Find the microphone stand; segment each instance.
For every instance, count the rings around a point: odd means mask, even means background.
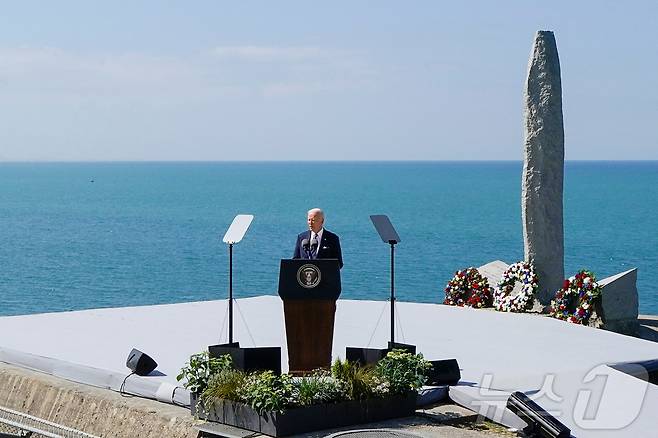
[[[308,259],[311,259],[311,256],[309,242],[307,239],[303,239],[302,242],[302,247]],[[307,242],[304,242],[305,241]]]

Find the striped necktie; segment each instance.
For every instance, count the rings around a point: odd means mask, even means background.
[[[314,232],[311,232],[311,242],[315,241],[317,244],[314,251],[312,253],[312,257],[313,259],[317,258],[317,255],[319,251],[320,243],[318,238],[318,234]]]

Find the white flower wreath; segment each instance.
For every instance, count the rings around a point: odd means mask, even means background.
[[[538,287],[538,279],[531,264],[526,262],[519,262],[509,266],[502,276],[494,292],[494,306],[498,311],[517,312],[524,312],[532,307],[535,297],[535,293]],[[514,296],[510,295],[517,281],[522,282],[522,288],[519,294]]]

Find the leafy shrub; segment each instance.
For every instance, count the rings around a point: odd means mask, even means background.
[[[195,394],[201,394],[207,388],[210,377],[225,369],[230,369],[232,366],[232,360],[230,355],[225,355],[218,358],[211,358],[207,350],[200,353],[192,355],[189,361],[182,369],[177,377],[177,381],[185,380],[183,386]]]
[[[250,373],[245,379],[243,388],[241,392],[241,399],[259,413],[266,411],[272,411],[281,412],[286,408],[294,405],[294,386],[292,376],[285,374],[278,376],[271,371]]]
[[[294,384],[293,404],[303,406],[335,402],[343,400],[347,398],[344,382],[331,376],[327,371],[319,370],[312,375],[293,380]]]
[[[391,394],[404,394],[410,391],[415,391],[421,388],[427,379],[427,373],[431,367],[431,363],[423,358],[422,354],[415,355],[403,350],[393,350],[387,354],[387,356],[379,361],[376,366],[376,373],[384,380],[388,383],[388,392]]]

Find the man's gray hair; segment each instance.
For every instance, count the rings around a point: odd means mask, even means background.
[[[317,214],[321,215],[322,218],[324,218],[324,212],[319,208],[313,208],[308,211],[307,215]]]

